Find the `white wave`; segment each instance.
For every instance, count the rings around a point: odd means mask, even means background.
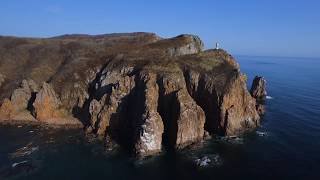
[[[266,96],[266,99],[272,99],[274,98],[270,96]]]
[[[23,162],[14,163],[12,164],[12,168],[14,168],[21,164],[24,164],[28,162],[29,161],[21,161]]]
[[[33,147],[32,145],[32,141],[31,143],[29,143],[25,146],[16,150],[16,151],[10,154],[11,157],[14,158],[19,157],[28,156],[35,152],[36,151],[40,150],[39,149],[39,147],[37,146]]]
[[[196,165],[203,168],[203,167],[214,166],[218,166],[222,164],[222,162],[221,157],[217,154],[213,154],[209,155],[205,155],[201,157],[196,158],[194,161]]]
[[[265,132],[260,131],[256,131],[256,133],[257,135],[262,137],[263,136],[267,136],[267,133]]]

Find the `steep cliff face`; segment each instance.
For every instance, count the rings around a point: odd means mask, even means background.
[[[201,140],[204,134],[204,128],[205,116],[203,110],[197,105],[193,99],[189,94],[187,90],[182,71],[172,74],[167,74],[160,77],[158,81],[160,87],[159,96],[160,94],[159,103],[159,111],[163,119],[164,127],[165,125],[164,134],[164,145],[168,147],[173,147],[182,148],[195,142]]]
[[[205,134],[216,135],[238,135],[259,125],[259,117],[256,101],[249,93],[246,87],[246,77],[240,71],[238,63],[226,52],[222,50],[212,50],[202,51],[203,44],[197,36],[189,35],[183,35],[169,39],[162,39],[153,34],[142,33],[119,34],[95,36],[77,35],[62,36],[40,41],[33,39],[4,38],[0,39],[1,65],[0,87],[1,97],[0,120],[25,119],[45,123],[63,125],[76,125],[83,124],[87,132],[101,137],[109,148],[116,144],[133,153],[142,156],[154,154],[160,152],[164,149],[180,149],[202,140]],[[12,51],[20,51],[27,56],[15,57]],[[15,67],[9,59],[20,59]],[[22,82],[20,87],[13,83],[13,80]],[[25,115],[17,117],[23,111]],[[29,80],[21,80],[22,77]]]
[[[206,116],[205,130],[211,134],[226,135],[232,136],[233,135],[238,135],[249,129],[259,126],[259,116],[256,111],[255,104],[256,106],[255,99],[251,97],[246,87],[246,76],[240,73],[238,64],[230,57],[215,61],[217,68],[212,69],[205,73],[192,70],[186,69],[184,73],[187,84],[187,88],[190,94],[204,111]],[[210,56],[210,53],[219,53],[217,52],[207,52]]]

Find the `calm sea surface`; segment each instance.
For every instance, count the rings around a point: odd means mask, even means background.
[[[254,75],[263,75],[267,79],[268,87],[267,113],[263,120],[262,127],[255,131],[233,140],[213,140],[204,144],[202,148],[195,150],[186,150],[175,153],[164,154],[144,160],[139,160],[129,157],[124,152],[104,153],[100,142],[94,141],[84,136],[81,131],[74,130],[70,131],[46,129],[34,126],[0,126],[0,179],[116,179],[140,179],[156,180],[161,179],[252,179],[256,180],[263,179],[320,179],[320,59],[263,57],[248,57],[242,56],[237,58],[240,64],[242,72],[247,73],[250,85]],[[202,157],[212,160],[209,164],[202,167],[196,164]]]

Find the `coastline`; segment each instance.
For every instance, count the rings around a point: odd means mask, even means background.
[[[59,119],[59,121],[53,122],[43,122],[36,120],[16,120],[18,119],[10,120],[2,120],[4,119],[0,120],[0,126],[3,125],[19,126],[20,125],[34,125],[38,126],[51,128],[56,129],[83,129],[84,127],[84,125],[79,121],[75,119]]]

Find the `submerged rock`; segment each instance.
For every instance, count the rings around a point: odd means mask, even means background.
[[[195,161],[198,166],[203,167],[207,166],[211,163],[211,159],[206,156],[205,156],[201,158],[196,160],[197,161]]]
[[[39,147],[37,146],[33,146],[33,144],[32,143],[28,143],[27,145],[23,147],[18,149],[13,153],[10,154],[10,157],[13,158],[21,157],[31,155],[33,152],[38,151]]]
[[[218,137],[217,140],[220,141],[227,143],[233,144],[235,145],[239,145],[244,144],[244,140],[243,137],[235,136],[226,136],[222,137]]]

